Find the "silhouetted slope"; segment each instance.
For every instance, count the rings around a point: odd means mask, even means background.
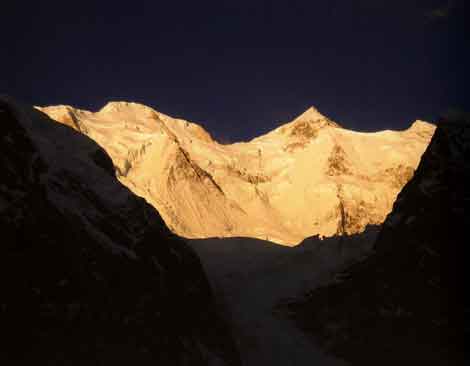
[[[43,113],[20,105],[7,98],[0,98],[0,289],[0,364],[79,365],[163,365],[238,364],[238,357],[229,331],[217,313],[210,288],[197,256],[186,244],[169,231],[156,211],[141,198],[137,197],[116,180],[111,160],[97,144],[84,135],[52,121]]]
[[[468,121],[457,119],[440,123],[412,179],[405,185],[384,224],[375,245],[375,254],[363,262],[352,267],[343,282],[312,291],[301,301],[289,305],[299,326],[311,333],[331,351],[358,365],[435,364],[449,365],[462,362],[464,330],[463,277],[463,248],[466,243],[464,214],[470,197],[464,186],[469,181],[470,169],[470,133]]]

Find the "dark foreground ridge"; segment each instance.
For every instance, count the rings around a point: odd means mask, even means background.
[[[99,146],[87,137],[65,126],[59,125],[37,110],[22,106],[7,98],[0,98],[0,289],[0,365],[26,364],[53,365],[168,365],[239,364],[239,358],[229,330],[217,311],[211,290],[197,256],[192,249],[169,231],[156,211],[142,199],[134,195],[116,180],[111,160]]]
[[[383,226],[375,244],[375,253],[364,261],[353,266],[344,274],[345,278],[342,282],[310,291],[301,299],[286,305],[299,327],[311,334],[327,349],[355,365],[446,365],[463,364],[464,352],[464,335],[467,331],[464,323],[463,274],[463,249],[466,243],[465,211],[470,198],[465,186],[470,177],[470,126],[465,117],[441,121],[413,177],[403,188]]]

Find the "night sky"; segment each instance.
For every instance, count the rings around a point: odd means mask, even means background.
[[[1,68],[0,91],[35,105],[69,104],[83,109],[98,110],[110,99],[141,102],[167,114],[200,123],[222,142],[245,140],[266,132],[293,118],[312,105],[347,128],[367,131],[388,128],[403,129],[416,119],[434,120],[451,108],[470,110],[468,91],[468,68],[470,64],[470,45],[465,1],[386,1],[368,0],[346,1],[219,1],[210,3],[201,1],[109,1],[79,2],[12,1],[0,10],[0,29],[2,36],[0,64]]]

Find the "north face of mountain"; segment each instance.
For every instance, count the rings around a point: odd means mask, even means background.
[[[56,123],[35,109],[20,105],[9,98],[1,97],[0,102],[0,218],[1,245],[0,266],[0,331],[2,342],[0,349],[0,363],[4,365],[29,364],[53,365],[146,364],[175,365],[238,364],[238,355],[227,326],[218,314],[210,287],[197,257],[191,248],[169,231],[155,209],[118,182],[115,176],[115,165],[102,148],[86,136]],[[75,117],[76,110],[63,109],[62,121],[77,130],[84,131],[80,119]]]
[[[135,193],[157,208],[171,230],[181,236],[195,238],[245,236],[291,245],[301,242],[304,238],[316,235],[324,236],[359,233],[369,224],[381,224],[390,211],[397,194],[412,175],[434,131],[435,126],[418,120],[406,131],[384,131],[372,133],[361,133],[344,129],[312,107],[295,119],[264,135],[247,142],[224,145],[218,143],[198,125],[184,120],[172,118],[140,104],[121,102],[111,102],[95,113],[64,106],[38,108],[51,117],[89,136],[105,149],[113,161],[119,180]]]
[[[455,116],[441,121],[412,179],[404,186],[384,224],[375,244],[375,253],[365,261],[354,266],[343,276],[343,282],[312,291],[302,300],[289,306],[299,326],[311,333],[327,348],[357,365],[382,364],[388,365],[407,364],[446,365],[463,364],[464,346],[463,341],[468,332],[464,320],[464,277],[463,273],[464,247],[468,239],[465,216],[470,198],[466,184],[470,177],[470,120],[464,116]]]

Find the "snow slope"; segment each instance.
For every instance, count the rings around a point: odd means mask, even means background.
[[[221,305],[227,309],[227,316],[231,321],[233,332],[239,347],[243,365],[283,365],[346,365],[340,360],[326,355],[314,342],[283,314],[276,310],[279,305],[305,291],[335,279],[334,274],[350,263],[363,257],[371,248],[378,231],[377,227],[369,227],[365,232],[350,236],[332,237],[321,240],[317,237],[308,238],[298,246],[291,248],[262,240],[246,238],[236,238],[187,240],[189,244],[196,250],[200,257]]]

